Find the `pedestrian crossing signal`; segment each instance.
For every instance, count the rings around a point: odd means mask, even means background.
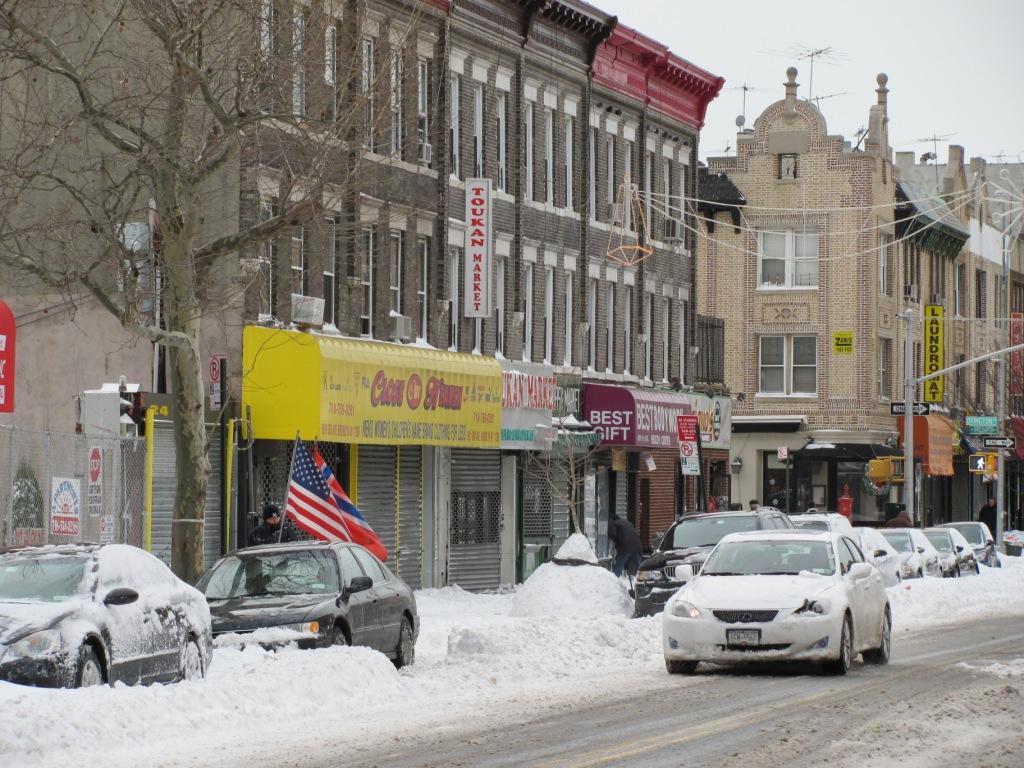
[[[991,453],[981,453],[977,454],[971,454],[969,458],[969,467],[971,472],[985,474],[995,474],[997,469],[997,454]]]

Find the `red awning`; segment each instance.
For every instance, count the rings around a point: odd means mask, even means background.
[[[1013,457],[1024,462],[1024,417],[1018,416],[1011,416],[1011,427],[1016,440],[1016,444],[1013,450]]]

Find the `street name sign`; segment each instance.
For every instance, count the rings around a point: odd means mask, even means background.
[[[966,417],[966,423],[969,433],[975,435],[994,434],[998,432],[998,419],[994,416],[969,416]]]
[[[906,405],[905,401],[896,401],[890,403],[890,415],[905,415],[906,411]],[[927,415],[931,412],[929,403],[923,402],[913,402],[913,415]]]

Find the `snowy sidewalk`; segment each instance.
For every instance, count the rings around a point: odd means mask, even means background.
[[[383,655],[365,648],[336,648],[314,651],[218,648],[207,681],[166,686],[102,688],[74,691],[32,689],[0,683],[0,765],[22,766],[84,764],[167,766],[212,766],[242,762],[245,752],[264,758],[288,754],[297,761],[305,748],[366,751],[412,730],[468,727],[498,715],[505,721],[560,702],[572,704],[613,694],[614,690],[665,679],[660,642],[661,616],[631,620],[618,582],[604,570],[587,567],[570,568],[549,567],[513,593],[476,596],[454,587],[416,593],[422,624],[415,665],[399,673]],[[1024,565],[1019,558],[1005,558],[1006,567],[959,580],[922,579],[889,589],[896,631],[914,631],[995,614],[1024,613]],[[698,680],[676,683],[700,685]]]

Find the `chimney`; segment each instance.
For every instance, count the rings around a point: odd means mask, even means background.
[[[948,148],[948,159],[947,176],[957,172],[963,167],[965,154],[963,146],[959,145],[950,144]]]
[[[915,161],[915,154],[913,151],[895,152],[895,165],[900,169],[905,171],[913,168]]]
[[[795,106],[797,90],[799,84],[795,81],[799,70],[792,66],[786,70],[788,80],[785,84],[785,109],[786,113],[791,114],[795,112]]]
[[[982,157],[971,157],[969,164],[969,170],[972,175],[975,175],[983,171],[986,165],[986,160]]]

